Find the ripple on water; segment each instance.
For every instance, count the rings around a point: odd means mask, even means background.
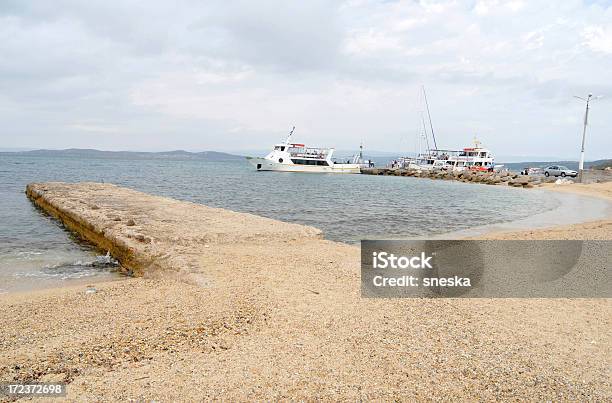
[[[40,284],[58,279],[70,280],[81,277],[109,276],[110,267],[94,267],[96,253],[89,245],[77,242],[60,224],[33,206],[24,195],[26,183],[50,181],[86,181],[109,182],[155,194],[317,227],[323,230],[328,239],[352,243],[364,238],[394,238],[435,235],[472,227],[517,220],[558,206],[539,192],[526,192],[522,190],[454,182],[363,175],[303,174],[256,172],[243,160],[212,162],[200,160],[116,159],[69,157],[40,157],[0,154],[0,282],[11,281],[35,280]]]

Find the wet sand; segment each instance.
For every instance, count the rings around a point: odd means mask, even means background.
[[[565,212],[566,217],[561,218],[561,220],[570,220],[577,215],[584,221],[585,215],[581,209],[591,208],[588,214],[596,213],[602,219],[590,220],[583,222],[560,225],[549,225],[553,223],[545,220],[546,228],[539,228],[534,224],[536,228],[511,231],[502,229],[498,229],[472,237],[474,238],[485,239],[553,239],[557,240],[580,239],[608,240],[612,239],[612,195],[612,181],[603,183],[560,185],[546,184],[541,187],[546,190],[572,195],[577,198],[590,198],[590,201],[576,202],[563,205],[561,213]],[[518,225],[525,225],[529,219],[522,223]],[[559,214],[552,214],[559,218]]]
[[[94,284],[98,291],[87,294],[85,286],[0,296],[0,380],[64,380],[70,382],[67,397],[82,400],[185,400],[211,398],[238,399],[371,399],[426,400],[430,399],[583,400],[611,400],[612,392],[609,377],[612,305],[609,299],[364,299],[360,298],[359,247],[322,240],[317,229],[148,195],[108,185],[48,185],[48,202],[72,213],[73,229],[87,223],[86,234],[113,239],[129,268],[146,276],[119,282]]]

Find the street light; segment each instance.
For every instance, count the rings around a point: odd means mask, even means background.
[[[594,97],[590,92],[586,98],[575,96],[574,97],[586,102],[586,106],[583,131],[581,148],[581,152],[579,164],[579,182],[582,183],[583,181],[584,159],[584,153],[586,132],[588,121],[589,105],[590,101],[601,98],[601,96]]]

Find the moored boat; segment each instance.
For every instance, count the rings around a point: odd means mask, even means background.
[[[475,139],[473,147],[466,147],[460,150],[452,150],[432,149],[423,154],[419,154],[416,158],[401,158],[398,165],[403,168],[425,170],[444,170],[461,171],[465,170],[490,171],[495,169],[494,157],[490,150],[483,147],[479,141]]]
[[[450,150],[438,148],[426,94],[424,86],[422,89],[423,99],[429,121],[429,126],[434,147],[430,149],[429,134],[425,120],[424,111],[421,111],[421,120],[422,126],[418,135],[419,152],[416,157],[402,157],[394,161],[391,165],[396,168],[402,168],[420,170],[444,170],[461,171],[466,170],[487,171],[491,171],[502,166],[495,167],[494,158],[490,150],[484,148],[475,137],[473,147],[466,147],[460,150]],[[420,152],[423,140],[425,142],[426,148],[424,153]]]
[[[373,167],[371,161],[363,159],[362,146],[360,146],[360,152],[345,162],[336,161],[333,157],[335,148],[328,148],[308,147],[304,144],[298,143],[293,143],[290,141],[295,129],[294,126],[284,143],[280,143],[275,145],[269,154],[262,158],[247,157],[248,161],[259,171],[305,172],[312,173],[351,173],[355,174],[360,173],[362,168]]]

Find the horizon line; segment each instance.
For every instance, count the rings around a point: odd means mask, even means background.
[[[150,150],[108,150],[93,148],[79,148],[75,147],[65,148],[38,148],[16,147],[0,147],[0,152],[5,153],[24,153],[38,151],[48,151],[52,152],[71,151],[91,151],[113,153],[146,153],[155,154],[181,152],[192,154],[211,152],[220,153],[237,156],[243,156],[232,152],[217,150],[199,150],[201,151],[180,149],[154,151]],[[549,156],[510,155],[500,156],[495,159],[514,158],[523,158],[523,161],[516,162],[529,162],[530,157],[534,161],[539,160],[562,161],[578,162],[578,159],[573,159],[569,157]],[[384,153],[392,155],[401,155],[401,153],[391,151],[379,150],[370,150],[371,153]],[[263,151],[268,149],[248,149],[236,150],[237,152],[244,151]],[[612,159],[612,157],[604,157],[587,160],[594,161]],[[352,150],[340,150],[336,149],[336,151],[354,151]],[[365,154],[369,153],[366,149]],[[414,152],[409,153],[414,154]]]

